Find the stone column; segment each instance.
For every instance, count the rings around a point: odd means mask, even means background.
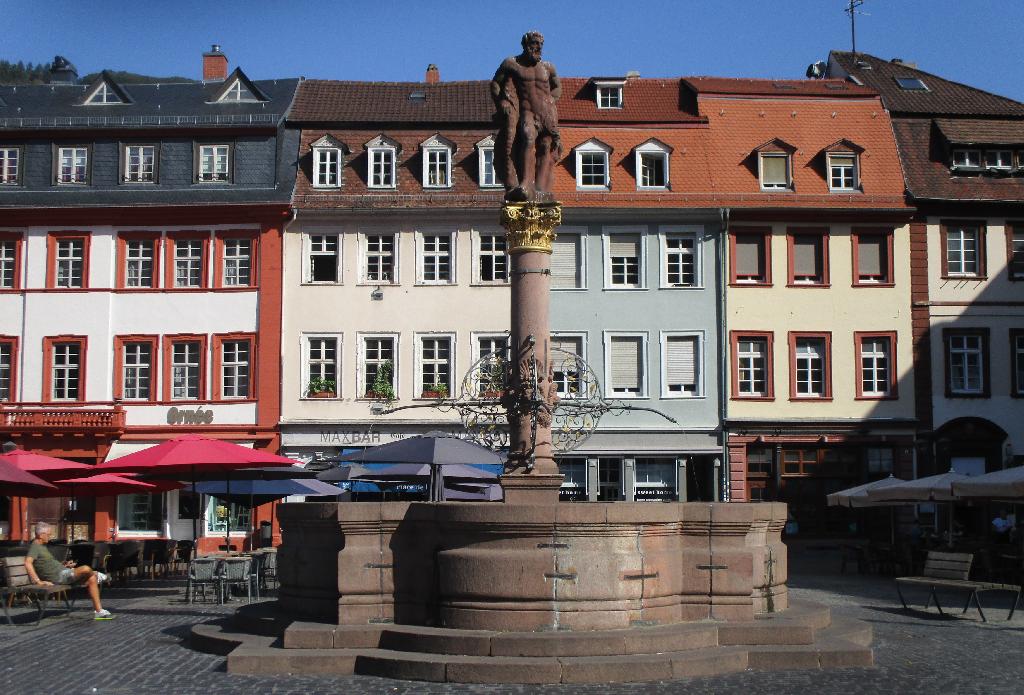
[[[561,223],[561,206],[556,203],[504,203],[500,220],[507,231],[507,248],[511,258],[511,336],[510,353],[511,387],[503,399],[510,423],[509,475],[501,477],[507,503],[556,503],[562,479],[553,458],[551,435],[551,414],[557,401],[556,388],[550,374],[549,351],[549,315],[550,259],[556,227]]]

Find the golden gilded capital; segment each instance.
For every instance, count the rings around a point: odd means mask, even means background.
[[[562,209],[559,203],[507,202],[501,208],[501,224],[507,231],[508,250],[509,254],[533,251],[551,254],[552,250],[552,243],[556,235],[555,230],[562,220]]]

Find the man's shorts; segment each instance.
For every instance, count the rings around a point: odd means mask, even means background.
[[[70,584],[74,583],[75,579],[75,574],[73,569],[65,567],[61,569],[58,581],[57,583],[62,584]]]

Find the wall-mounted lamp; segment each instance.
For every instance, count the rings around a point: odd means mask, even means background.
[[[370,296],[371,300],[383,300],[383,293],[380,286],[375,287]]]

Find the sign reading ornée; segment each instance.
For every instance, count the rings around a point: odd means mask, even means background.
[[[169,425],[208,425],[213,423],[214,417],[212,409],[204,410],[200,407],[195,409],[180,409],[176,407],[170,407],[167,413],[166,420]]]

